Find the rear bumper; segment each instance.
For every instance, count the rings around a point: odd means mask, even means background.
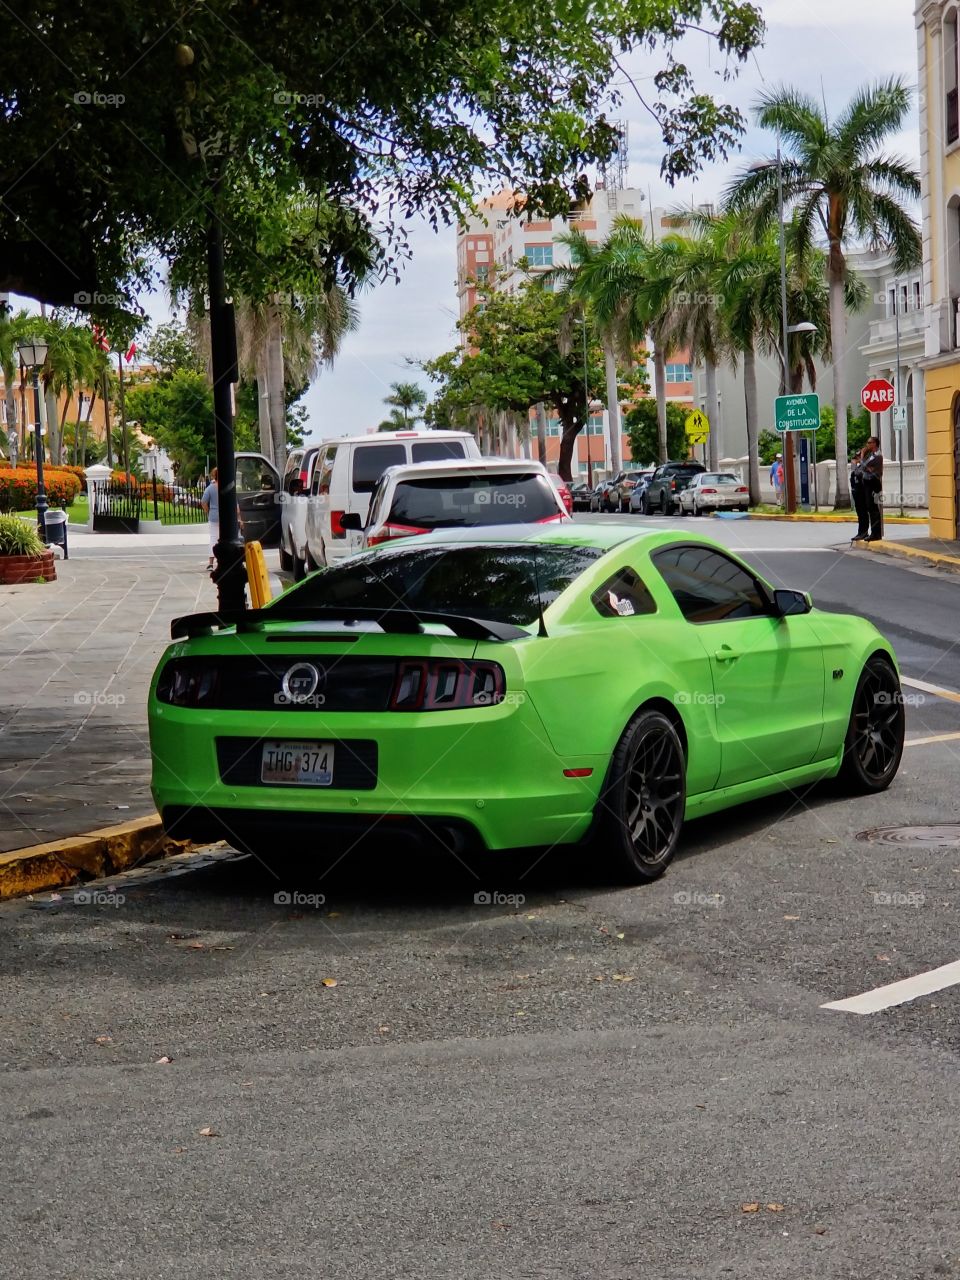
[[[388,839],[406,825],[416,832],[438,827],[464,829],[469,840],[489,849],[576,842],[588,828],[608,761],[571,752],[558,757],[530,700],[462,712],[323,715],[318,712],[201,712],[152,703],[150,717],[154,799],[161,814],[191,837],[207,839],[218,829],[233,843],[244,840],[249,829],[259,838],[266,832],[298,832],[307,843],[322,838],[324,847],[346,823],[352,832],[368,831]],[[363,787],[353,778],[336,787],[242,785],[222,779],[216,739],[238,738],[342,741],[362,738],[376,743],[376,776]],[[592,768],[590,777],[568,778],[563,770]]]

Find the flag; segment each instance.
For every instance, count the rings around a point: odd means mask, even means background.
[[[137,352],[137,347],[135,341],[131,341],[130,345],[125,354],[125,358],[128,364],[132,361]]]
[[[92,324],[92,331],[94,344],[101,350],[106,352],[110,350],[110,344],[106,336],[105,330],[100,325]]]

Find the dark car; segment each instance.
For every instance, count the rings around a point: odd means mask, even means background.
[[[615,504],[616,509],[623,513],[628,512],[631,508],[631,496],[634,489],[645,484],[652,474],[652,469],[635,469],[620,472],[611,485],[609,497]]]
[[[685,489],[694,477],[706,470],[703,464],[692,460],[670,460],[657,467],[647,485],[643,499],[643,514],[650,514],[656,510],[665,515],[675,514],[678,493]]]
[[[591,487],[585,482],[575,482],[568,485],[571,496],[573,509],[575,511],[588,511],[590,508],[590,498],[593,491]]]
[[[281,477],[272,463],[261,454],[249,452],[236,453],[236,482],[238,510],[244,542],[258,541],[265,547],[278,546],[281,536]]]
[[[615,484],[617,477],[601,481],[596,486],[590,496],[589,511],[605,512],[610,512],[617,510],[610,497],[611,487]]]

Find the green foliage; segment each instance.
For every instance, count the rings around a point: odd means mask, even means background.
[[[177,469],[178,478],[191,481],[204,473],[207,458],[215,454],[213,396],[204,376],[196,372],[178,371],[152,385],[133,388],[127,395],[127,420],[137,422],[142,432],[167,450]],[[236,450],[259,449],[256,424],[244,406],[238,401],[235,436]]]
[[[654,465],[658,458],[657,408],[655,399],[645,398],[634,404],[625,416],[624,423],[629,438],[632,460],[642,466]],[[685,419],[690,410],[668,401],[666,407],[667,441],[668,456],[673,459],[683,459],[689,454],[685,431]]]
[[[206,366],[205,358],[196,341],[195,335],[190,329],[176,321],[158,324],[147,338],[144,348],[145,357],[156,366],[158,378],[167,378],[178,372],[204,373]]]
[[[418,384],[410,382],[396,382],[391,385],[391,394],[384,398],[384,403],[394,410],[387,421],[380,424],[379,430],[393,430],[415,426],[417,422],[423,420],[423,411],[428,399],[427,393]]]
[[[419,208],[436,224],[462,213],[479,172],[529,194],[529,207],[561,212],[586,184],[576,177],[615,149],[621,55],[635,47],[645,51],[651,96],[644,104],[664,140],[662,171],[670,181],[730,152],[744,126],[739,110],[700,91],[684,61],[682,41],[690,28],[709,30],[728,76],[761,42],[764,27],[757,7],[736,0],[615,0],[553,7],[503,0],[467,7],[431,0],[385,9],[380,1],[295,0],[281,6],[221,0],[176,8],[156,0],[102,0],[101,4],[29,9],[5,27],[4,61],[17,72],[16,90],[5,94],[5,172],[31,178],[8,184],[0,213],[0,287],[68,306],[76,299],[99,317],[137,310],[132,300],[162,259],[185,265],[189,279],[200,275],[210,213],[226,227],[227,278],[233,295],[258,300],[314,280],[317,293],[334,279],[357,280],[358,258],[368,262],[374,222],[396,228],[388,268],[404,252],[403,219]],[[315,214],[303,233],[285,212],[294,200]]]
[[[11,515],[0,515],[0,556],[40,556],[44,548],[35,527],[17,516]]]
[[[847,443],[848,455],[859,452],[872,432],[870,411],[860,407],[856,409],[848,405],[847,410]],[[816,433],[817,462],[835,459],[835,419],[832,405],[821,405],[821,426]]]
[[[772,430],[762,430],[758,437],[758,452],[761,463],[768,466],[772,464],[778,452],[782,452],[783,442],[781,434]],[[831,431],[831,444],[832,442],[832,429]]]

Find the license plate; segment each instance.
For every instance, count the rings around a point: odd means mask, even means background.
[[[262,745],[261,782],[267,784],[305,786],[331,786],[333,779],[334,757],[334,744],[328,742],[269,741]]]

